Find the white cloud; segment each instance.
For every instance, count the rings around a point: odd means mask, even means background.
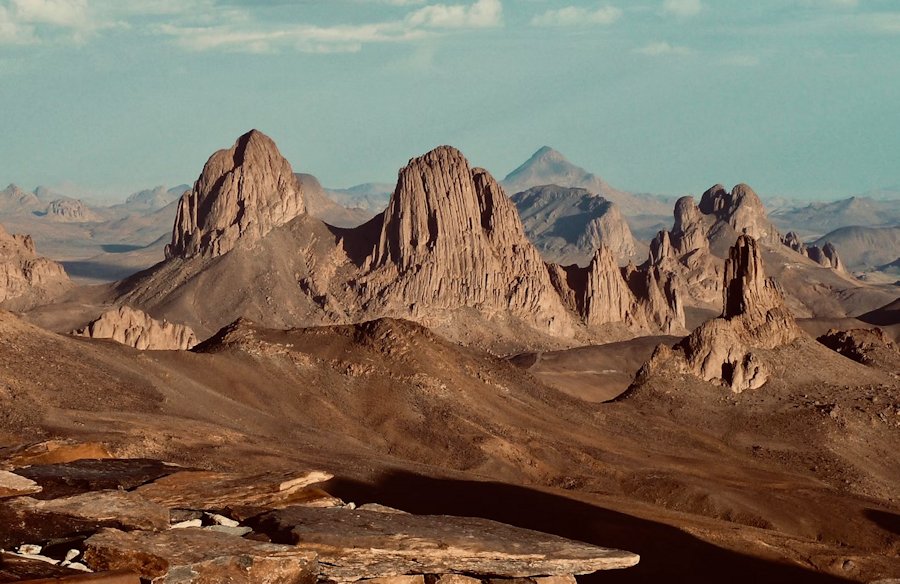
[[[674,45],[664,41],[649,44],[634,50],[636,52],[644,55],[653,56],[687,56],[693,54],[693,50],[687,47]]]
[[[549,10],[540,15],[535,16],[530,23],[534,26],[553,26],[557,27],[593,25],[608,25],[617,21],[622,15],[622,10],[614,6],[607,5],[594,9],[570,6],[555,10]]]
[[[703,8],[701,0],[664,0],[662,8],[664,13],[671,14],[680,17],[689,17],[697,15]]]
[[[0,45],[6,45],[29,44],[35,42],[33,27],[17,22],[9,12],[6,7],[0,5]]]
[[[502,9],[502,4],[500,0],[478,0],[470,5],[454,5],[436,4],[423,7],[410,14],[405,21],[410,25],[416,27],[421,26],[435,28],[482,28],[495,27],[501,25]]]
[[[77,28],[85,27],[88,23],[87,0],[12,0],[11,8],[17,19],[22,22],[37,24],[46,24],[60,27]]]

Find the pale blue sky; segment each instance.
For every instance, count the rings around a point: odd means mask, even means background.
[[[0,183],[15,182],[25,187],[71,183],[88,190],[122,196],[139,188],[194,180],[209,155],[252,127],[271,134],[297,171],[312,172],[328,185],[346,186],[365,181],[393,181],[407,159],[441,144],[455,144],[474,162],[501,178],[545,143],[622,189],[675,194],[701,191],[715,182],[748,182],[763,194],[827,198],[900,183],[900,0],[614,0],[600,2],[567,0],[0,0]]]

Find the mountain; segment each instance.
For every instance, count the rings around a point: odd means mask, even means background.
[[[388,203],[395,185],[384,183],[365,183],[344,189],[336,189],[332,188],[326,189],[327,196],[335,202],[344,207],[351,209],[360,209],[375,214],[384,210]]]
[[[0,308],[22,310],[47,302],[60,295],[71,287],[71,283],[62,266],[55,262],[37,255],[34,243],[29,235],[11,235],[0,225]]]
[[[643,215],[658,216],[667,214],[671,204],[664,198],[651,195],[629,193],[613,188],[600,177],[570,163],[562,154],[548,146],[544,146],[534,153],[527,161],[507,175],[501,184],[508,193],[513,194],[524,191],[536,186],[551,185],[582,188],[617,204],[623,213],[628,217]]]
[[[25,191],[14,184],[10,184],[2,191],[0,191],[0,213],[4,214],[25,214],[40,211],[46,208],[46,204],[43,202],[33,193]]]
[[[586,266],[601,243],[613,252],[619,264],[646,258],[646,247],[635,240],[617,205],[584,189],[546,185],[529,189],[510,196],[518,211],[529,240],[535,245],[547,261],[563,265],[574,264]]]
[[[348,228],[356,227],[365,223],[383,209],[372,210],[366,207],[360,207],[356,206],[348,207],[338,203],[333,198],[332,192],[325,190],[315,176],[298,172],[297,176],[304,194],[308,213],[326,223],[337,227]]]
[[[818,258],[814,260],[785,244],[772,222],[768,219],[764,205],[749,185],[738,185],[729,192],[719,184],[705,191],[698,206],[692,197],[682,197],[675,205],[673,230],[660,232],[651,244],[649,261],[645,267],[654,266],[665,274],[672,274],[686,306],[717,310],[722,294],[722,276],[730,246],[738,235],[745,233],[757,238],[770,274],[783,289],[788,307],[796,317],[842,317],[860,314],[887,303],[896,294],[890,287],[873,285],[856,280],[844,272],[836,256]]]
[[[849,269],[862,271],[869,270],[896,260],[900,257],[900,224],[888,227],[872,227],[854,226],[842,227],[830,232],[813,242],[813,245],[821,247],[830,242],[837,250],[843,261]]]
[[[811,236],[819,237],[828,232],[847,226],[880,227],[900,224],[900,207],[895,199],[876,199],[866,196],[858,196],[830,202],[815,202],[804,206],[779,210],[771,215],[771,219],[777,226],[785,231],[794,231],[805,237]]]
[[[444,146],[412,160],[401,170],[387,210],[352,230],[330,226],[303,211],[307,194],[270,139],[253,132],[241,137],[233,149],[210,157],[192,193],[183,197],[166,261],[115,286],[120,302],[192,327],[202,337],[243,315],[267,326],[284,327],[350,322],[386,317],[414,319],[454,339],[504,351],[532,346],[567,346],[581,339],[624,338],[639,330],[681,330],[684,322],[676,292],[664,275],[652,271],[622,270],[605,258],[591,268],[569,270],[547,265],[526,236],[515,207],[495,180],[484,169],[472,168],[459,150]],[[628,291],[620,306],[599,297],[612,290]],[[242,227],[248,216],[261,218]]]
[[[144,213],[157,211],[180,199],[183,193],[192,189],[190,185],[182,184],[169,189],[164,186],[158,186],[151,189],[142,190],[129,195],[122,206],[130,211]]]

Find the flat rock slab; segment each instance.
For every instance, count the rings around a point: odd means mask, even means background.
[[[22,476],[9,472],[0,470],[0,499],[37,493],[41,491],[42,487],[35,482]]]
[[[130,490],[176,472],[184,471],[182,467],[148,459],[85,459],[61,464],[36,465],[17,469],[14,473],[31,479],[44,489],[37,498],[48,499],[68,496],[92,491],[121,489]]]
[[[51,500],[39,500],[29,497],[19,497],[0,502],[0,548],[11,548],[26,543],[41,543],[54,539],[68,538],[88,534],[102,527],[113,527],[125,529],[160,530],[169,528],[169,510],[132,493],[123,491],[100,491]]]
[[[79,572],[77,575],[21,581],[17,584],[53,584],[57,583],[72,584],[141,584],[140,576],[130,571],[117,571],[115,572],[85,573]]]
[[[315,584],[318,570],[315,554],[295,547],[257,542],[208,530],[189,528],[156,533],[140,532],[128,533],[112,529],[101,530],[85,542],[84,562],[94,570],[131,570],[140,574],[142,579],[155,583],[178,584],[191,582],[206,583],[227,582],[233,584]]]
[[[301,504],[309,504],[330,506],[343,504],[339,500],[318,489],[311,489],[311,485],[329,480],[333,475],[318,471],[294,473],[271,473],[252,476],[202,471],[186,471],[173,474],[137,489],[137,493],[149,500],[172,509],[186,509],[212,511],[223,511],[236,508],[248,508],[252,510],[241,515],[253,515],[272,509]]]
[[[82,572],[41,561],[7,553],[0,552],[0,583],[18,582],[38,579],[57,578],[84,574]]]
[[[70,440],[49,440],[43,442],[0,448],[0,467],[9,470],[26,466],[65,463],[83,459],[95,459],[112,458],[106,447],[99,443],[94,442],[82,443]]]
[[[344,582],[409,574],[439,574],[458,573],[500,577],[559,576],[630,567],[638,563],[639,556],[629,552],[604,548],[482,519],[450,516],[427,516],[330,508],[292,507],[269,512],[251,520],[250,524],[256,531],[266,533],[274,542],[288,543],[319,554],[322,573],[328,579]]]

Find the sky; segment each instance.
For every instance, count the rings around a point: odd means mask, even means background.
[[[0,0],[0,184],[55,185],[73,194],[120,198],[141,188],[194,181],[212,151],[230,146],[240,134],[254,127],[271,136],[297,172],[313,173],[327,186],[344,187],[367,181],[392,182],[407,160],[444,143],[459,147],[470,161],[501,178],[546,144],[621,189],[664,194],[702,193],[711,184],[747,182],[763,195],[827,199],[900,184],[900,0],[883,0],[421,0]]]

